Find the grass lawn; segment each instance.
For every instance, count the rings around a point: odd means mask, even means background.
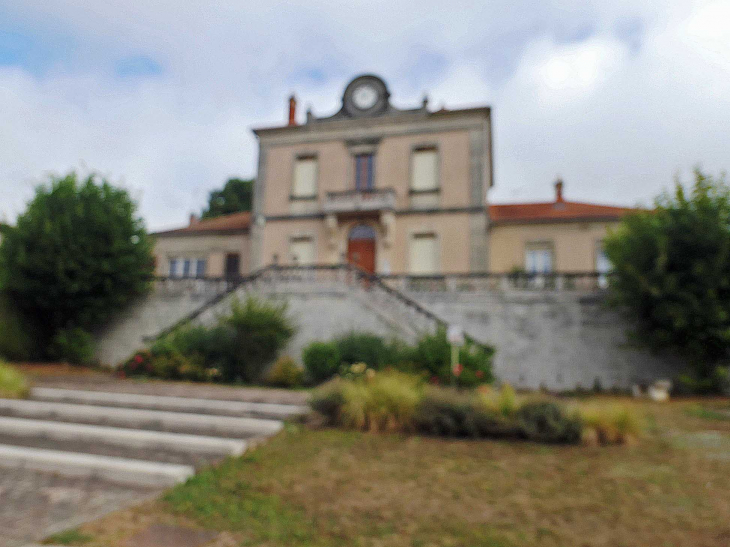
[[[629,401],[646,417],[647,433],[637,445],[608,447],[550,446],[516,442],[451,440],[356,433],[330,430],[312,431],[293,425],[267,443],[242,457],[205,471],[153,502],[114,514],[79,528],[66,544],[90,546],[121,547],[131,535],[156,522],[210,528],[222,532],[210,546],[392,546],[397,547],[458,546],[478,547],[539,546],[570,547],[598,546],[727,547],[730,543],[730,420],[716,418],[730,411],[728,401],[683,401],[662,405]],[[698,405],[710,412],[697,412]]]

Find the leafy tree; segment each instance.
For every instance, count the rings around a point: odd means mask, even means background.
[[[730,348],[730,189],[725,185],[724,176],[714,178],[696,169],[694,185],[688,193],[678,180],[674,193],[661,195],[656,201],[656,209],[627,216],[616,231],[609,235],[605,243],[606,253],[614,267],[615,274],[611,283],[615,302],[629,309],[638,320],[635,336],[654,348],[678,351],[690,361],[697,378],[711,378],[715,373],[715,367],[728,356]]]
[[[245,180],[237,178],[231,178],[226,183],[222,190],[215,190],[210,192],[208,208],[202,212],[202,218],[206,219],[243,211],[251,211],[253,198],[253,180]]]
[[[72,172],[63,178],[52,177],[48,184],[39,186],[26,211],[18,218],[16,227],[5,229],[0,252],[0,285],[16,307],[34,321],[48,344],[53,337],[63,347],[84,341],[77,329],[92,330],[101,325],[136,296],[145,291],[153,271],[152,244],[139,217],[135,216],[136,206],[127,193],[92,174],[82,181]]]

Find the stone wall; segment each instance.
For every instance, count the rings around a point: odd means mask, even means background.
[[[602,293],[531,291],[515,291],[497,292],[412,292],[407,294],[449,323],[459,324],[473,337],[496,347],[495,372],[499,378],[517,387],[536,388],[543,386],[551,390],[572,390],[579,386],[590,389],[597,380],[603,388],[627,388],[631,385],[674,376],[682,364],[669,356],[653,355],[644,349],[630,345],[627,336],[628,322],[617,311],[609,308]]]
[[[582,292],[537,290],[470,291],[412,291],[404,294],[449,324],[460,324],[474,339],[496,346],[495,372],[499,378],[521,388],[547,388],[551,390],[572,390],[579,386],[590,388],[598,381],[603,388],[627,388],[631,385],[674,376],[682,366],[677,360],[667,356],[656,356],[643,349],[630,346],[626,335],[627,323],[616,311],[608,308],[600,292]],[[285,352],[299,360],[302,348],[312,340],[326,340],[353,330],[373,332],[388,337],[396,336],[413,343],[418,332],[434,329],[432,325],[419,324],[417,313],[385,293],[376,294],[375,285],[347,284],[334,278],[326,283],[320,281],[309,283],[296,282],[246,285],[220,300],[225,287],[212,284],[177,286],[174,291],[161,285],[157,291],[121,316],[99,336],[98,357],[103,363],[116,364],[144,345],[146,340],[202,307],[203,311],[194,321],[209,325],[230,309],[230,298],[251,293],[288,302],[290,315],[298,327],[298,333]]]

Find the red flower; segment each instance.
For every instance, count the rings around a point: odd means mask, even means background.
[[[479,370],[475,372],[475,375],[476,377],[481,379],[484,375],[483,371]]]
[[[139,354],[134,357],[134,362],[137,364],[141,364],[143,361],[143,357]]]
[[[452,373],[453,371],[454,376],[459,377],[463,371],[463,365],[459,363],[458,363],[453,366]]]

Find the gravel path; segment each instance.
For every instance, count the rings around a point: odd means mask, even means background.
[[[139,502],[157,494],[160,490],[132,488],[118,485],[94,479],[76,479],[58,476],[53,474],[23,470],[0,469],[0,547],[19,547],[31,542],[40,540],[53,533],[69,528],[107,513]]]

